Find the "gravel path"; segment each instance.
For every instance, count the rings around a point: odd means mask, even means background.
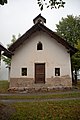
[[[8,103],[12,104],[10,103],[23,102],[37,102],[50,101],[57,101],[70,100],[80,100],[80,97],[76,97],[78,98],[54,98],[50,99],[52,98],[48,99],[50,98],[46,99],[47,98],[39,99],[12,99],[4,100],[6,99],[1,99],[0,102],[6,103],[10,104]],[[14,95],[18,96],[16,95],[21,96],[34,96],[34,95],[38,96],[42,95],[55,94],[65,94],[77,92],[78,92],[79,94],[80,90],[76,90],[78,91],[72,91],[58,92],[54,92],[40,93],[26,93],[24,94],[20,93],[16,94],[18,93],[14,94],[10,94],[12,93],[6,94],[0,94],[0,96],[16,96]]]
[[[58,98],[52,99],[54,98],[50,99],[31,99],[27,100],[29,99],[22,100],[24,99],[20,100],[22,99],[12,100],[13,99],[5,100],[0,100],[0,102],[7,103],[12,104],[10,103],[23,102],[38,102],[51,101],[57,101],[70,100],[80,100],[80,96],[79,98]]]

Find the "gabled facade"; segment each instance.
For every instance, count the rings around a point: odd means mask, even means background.
[[[35,89],[47,89],[59,88],[72,87],[72,80],[71,69],[71,65],[70,56],[76,52],[76,49],[69,45],[65,40],[60,37],[55,33],[45,26],[44,23],[46,23],[46,19],[39,14],[33,21],[35,24],[23,35],[13,44],[9,47],[9,50],[15,54],[13,55],[12,56],[11,66],[10,81],[10,89],[14,89],[17,90],[21,88],[26,90]]]

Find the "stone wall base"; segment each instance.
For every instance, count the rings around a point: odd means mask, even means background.
[[[11,78],[10,81],[9,91],[23,91],[27,92],[42,91],[50,91],[56,89],[70,89],[72,86],[72,82],[71,78],[68,77],[70,76],[65,76],[61,77],[49,78],[46,79],[45,85],[44,83],[42,84],[43,83],[38,84],[40,83],[35,84],[35,80],[32,78]]]

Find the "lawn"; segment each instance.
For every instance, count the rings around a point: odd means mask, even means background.
[[[7,80],[1,81],[0,79],[0,93],[7,93],[8,91],[9,86],[9,82]]]
[[[69,100],[71,101],[56,101],[52,102],[48,101],[49,102],[35,102],[21,103],[23,102],[19,103],[11,104],[3,105],[5,104],[0,104],[2,108],[1,112],[0,113],[0,120],[80,120],[80,100],[71,100],[73,101]],[[3,118],[5,119],[2,119]]]
[[[65,100],[61,101],[47,101],[43,102],[45,101],[33,102],[19,102],[8,104],[4,103],[0,103],[0,120],[80,120],[80,100]],[[8,96],[6,95],[2,96],[1,94],[0,99],[4,99],[34,99],[38,100],[43,99],[41,100],[46,99],[54,98],[52,99],[58,98],[56,99],[61,98],[71,98],[76,97],[74,98],[80,97],[80,93],[78,90],[76,93],[76,90],[72,90],[72,92],[64,92],[62,93],[58,91],[56,93],[56,90],[54,95],[54,92],[50,94],[49,93],[47,94],[41,94],[40,92],[40,95],[32,94],[34,95],[26,95],[28,94],[24,95],[14,94]],[[0,93],[6,93],[9,91],[7,91],[9,84],[7,81],[0,81]],[[80,81],[76,87],[78,86],[78,89],[80,86]]]

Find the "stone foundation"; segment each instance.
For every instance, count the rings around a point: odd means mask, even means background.
[[[72,81],[70,77],[68,76],[62,76],[62,77],[48,78],[46,80],[45,85],[44,83],[42,84],[43,83],[38,84],[40,83],[35,84],[35,80],[32,78],[12,78],[10,79],[10,83],[9,90],[12,91],[23,91],[27,92],[40,91],[49,91],[55,89],[60,89],[71,88],[72,86]]]
[[[72,87],[72,79],[68,76],[67,75],[65,76],[52,78],[48,78],[47,80],[47,84],[48,84],[54,87]]]

